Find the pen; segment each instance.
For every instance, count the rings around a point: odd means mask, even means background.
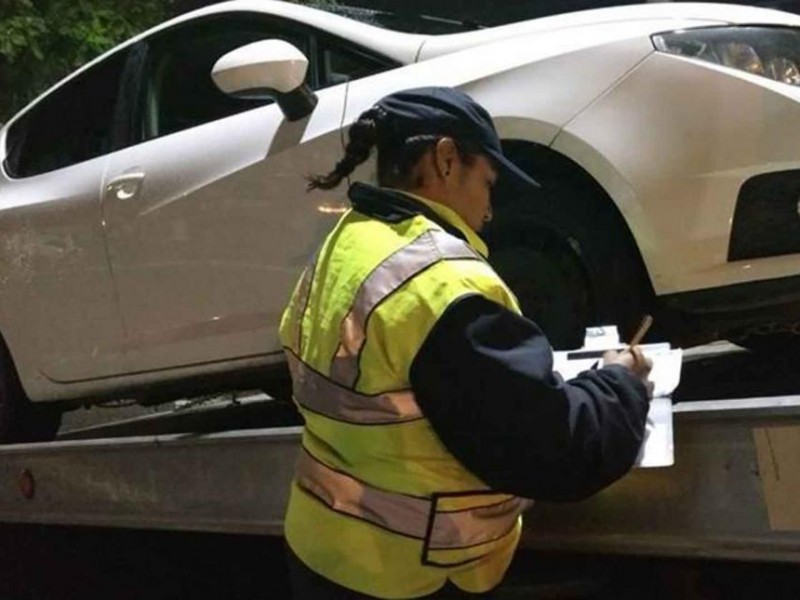
[[[651,315],[645,315],[642,320],[639,327],[630,341],[624,352],[629,352],[631,348],[639,344],[647,333],[653,322],[653,319]]]
[[[651,315],[645,315],[642,320],[637,330],[626,347],[622,352],[630,352],[632,348],[640,343],[653,323],[653,319]],[[592,365],[591,370],[596,370],[600,364],[600,359]]]

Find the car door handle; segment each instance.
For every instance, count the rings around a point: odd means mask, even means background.
[[[117,177],[107,184],[106,190],[108,194],[112,194],[119,200],[128,200],[137,197],[145,178],[145,173],[141,172],[125,173]]]

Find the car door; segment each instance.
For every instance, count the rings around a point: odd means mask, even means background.
[[[104,377],[125,369],[124,336],[105,244],[99,192],[109,154],[116,146],[114,122],[120,87],[129,57],[128,50],[121,50],[93,65],[50,92],[9,125],[5,139],[5,154],[0,181],[0,315],[4,335],[30,396],[37,398],[40,384],[47,387],[47,380],[63,383]]]
[[[340,128],[344,108],[346,84],[318,91],[319,103],[310,117],[289,123],[269,95],[233,98],[221,93],[211,81],[212,66],[225,53],[256,40],[284,38],[312,57],[314,38],[300,27],[259,13],[229,13],[186,23],[147,40],[136,125],[137,143],[109,159],[102,200],[110,257],[128,334],[126,347],[134,371],[139,372],[241,359],[246,361],[281,351],[276,333],[281,313],[299,273],[344,206],[340,193],[306,195],[304,174],[329,170],[342,152]],[[317,83],[313,63],[309,81]]]

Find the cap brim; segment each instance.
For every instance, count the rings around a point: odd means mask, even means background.
[[[497,169],[499,177],[503,185],[509,185],[520,191],[527,189],[540,189],[541,185],[503,155],[495,151],[489,151],[489,154],[494,162]]]

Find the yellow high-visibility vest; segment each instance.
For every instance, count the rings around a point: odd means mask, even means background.
[[[310,569],[341,586],[380,598],[410,598],[431,594],[450,580],[464,591],[484,592],[498,585],[508,567],[520,536],[521,514],[531,501],[492,491],[455,459],[442,443],[416,403],[409,381],[409,368],[431,329],[450,304],[466,295],[481,294],[518,313],[517,300],[485,260],[486,246],[455,213],[444,206],[418,199],[463,233],[469,244],[420,214],[399,222],[385,222],[351,210],[342,217],[300,279],[281,322],[281,337],[292,373],[294,397],[306,421],[302,450],[290,496],[284,531],[291,549]]]

